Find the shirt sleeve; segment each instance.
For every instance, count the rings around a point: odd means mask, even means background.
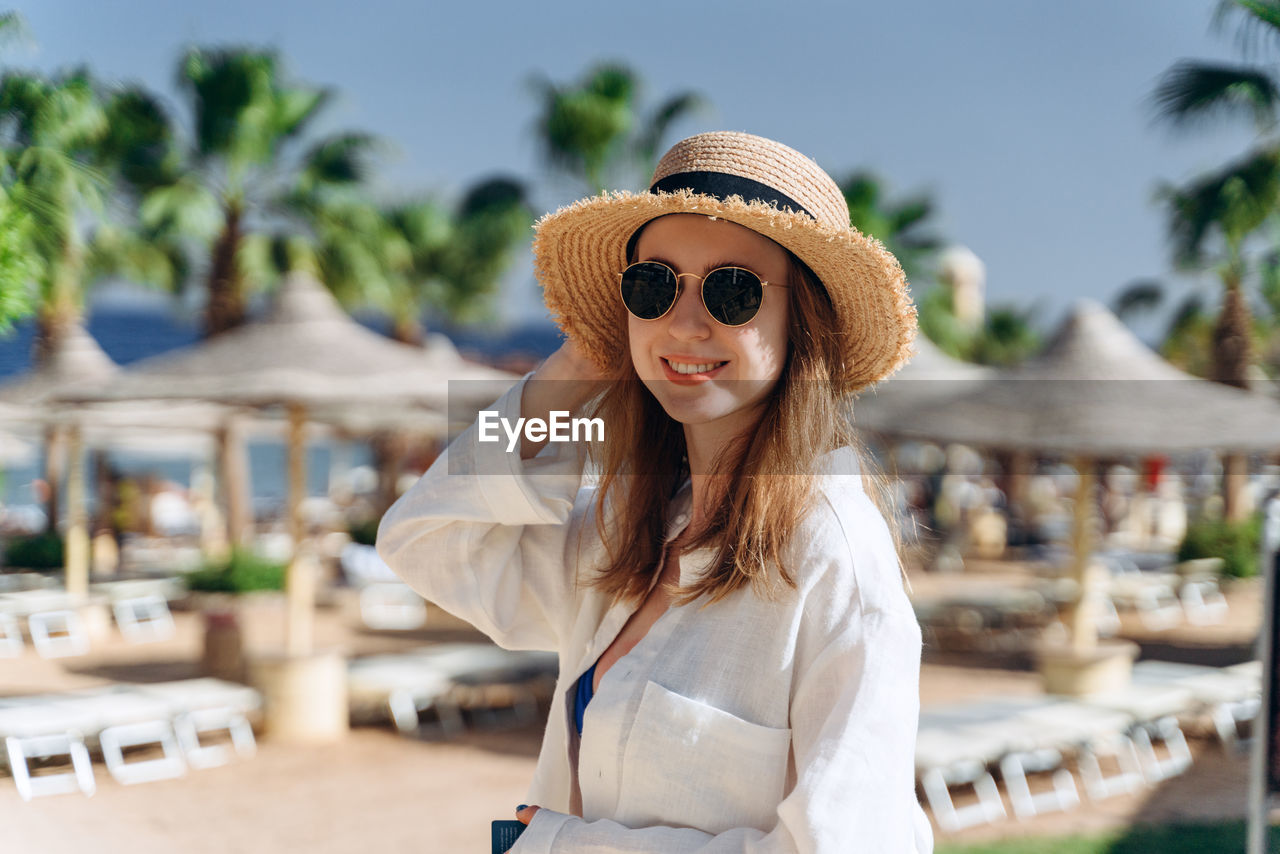
[[[556,650],[577,608],[574,541],[583,513],[574,511],[589,507],[594,490],[582,489],[584,456],[578,444],[549,442],[533,459],[522,460],[518,447],[508,452],[508,438],[500,428],[485,431],[497,441],[481,441],[479,421],[459,435],[381,519],[376,547],[383,560],[420,595],[471,623],[505,648]],[[520,401],[528,374],[489,408],[513,424],[520,415]]]
[[[609,820],[589,821],[541,809],[513,849],[513,854],[599,854],[606,852],[651,852],[655,854],[846,854],[896,852],[930,854],[933,849],[932,831],[914,792],[914,750],[919,707],[918,692],[921,634],[900,581],[897,557],[881,517],[867,499],[854,497],[861,502],[854,517],[873,526],[872,531],[860,531],[851,557],[858,565],[855,578],[845,565],[819,575],[836,577],[833,584],[822,582],[810,592],[822,600],[806,618],[808,637],[798,650],[798,674],[793,691],[791,721],[797,784],[778,806],[776,826],[768,833],[755,828],[735,828],[713,835],[693,829],[657,826],[633,829]]]

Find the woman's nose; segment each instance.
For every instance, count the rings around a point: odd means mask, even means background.
[[[672,337],[682,340],[696,340],[709,336],[711,320],[701,301],[701,280],[693,276],[683,276],[677,301],[668,314],[668,329]]]

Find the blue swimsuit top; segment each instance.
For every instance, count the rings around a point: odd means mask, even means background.
[[[593,685],[595,669],[598,664],[598,659],[579,679],[576,686],[574,715],[578,735],[582,734],[585,710],[593,696]],[[682,490],[690,484],[687,478],[681,488]]]
[[[585,710],[593,695],[593,683],[597,662],[580,677],[577,683],[575,701],[575,721],[578,734],[582,734]]]

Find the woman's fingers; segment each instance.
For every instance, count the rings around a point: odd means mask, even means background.
[[[518,820],[527,825],[529,824],[536,813],[541,807],[534,805],[532,806],[525,806],[517,810],[516,816]]]

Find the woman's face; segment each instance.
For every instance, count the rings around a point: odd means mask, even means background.
[[[766,282],[786,285],[789,269],[787,253],[777,244],[751,230],[733,223],[695,214],[672,214],[650,222],[643,230],[636,246],[636,261],[661,261],[681,275],[678,301],[663,317],[645,321],[627,313],[631,357],[637,374],[671,417],[685,425],[710,424],[732,436],[754,422],[759,404],[768,396],[781,374],[787,353],[789,313],[788,289],[771,285],[764,288],[762,306],[753,320],[739,327],[726,327],[710,317],[702,302],[700,277],[719,267],[734,266],[750,269]],[[715,366],[699,373],[680,373],[671,366]]]

